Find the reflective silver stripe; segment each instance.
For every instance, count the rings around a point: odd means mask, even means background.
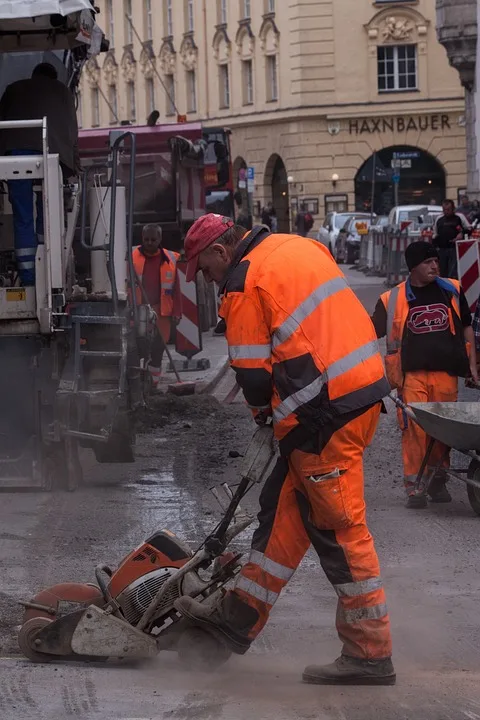
[[[17,265],[18,269],[31,269],[35,268],[35,262],[33,261],[30,261],[26,262],[18,262]]]
[[[300,304],[297,308],[283,323],[274,334],[273,345],[275,347],[289,339],[294,333],[302,322],[327,298],[340,291],[348,287],[346,280],[342,277],[337,277],[323,283]]]
[[[387,606],[383,603],[374,606],[347,610],[342,607],[340,614],[347,624],[353,624],[367,620],[378,620],[387,616],[388,615]]]
[[[387,347],[387,353],[395,352],[401,347],[401,339],[394,340],[393,335],[393,329],[396,307],[400,290],[400,286],[397,286],[391,290],[388,301],[387,308],[387,331],[386,335]]]
[[[382,588],[382,582],[380,577],[376,577],[367,580],[336,585],[333,587],[339,597],[357,597]]]
[[[282,565],[268,558],[261,552],[252,549],[249,558],[249,562],[254,564],[271,575],[281,580],[289,581],[293,575],[295,571],[288,567]]]
[[[320,392],[325,381],[326,375],[322,375],[304,388],[300,390],[288,397],[274,410],[273,415],[274,420],[278,422],[287,417],[299,407],[316,397]]]
[[[256,583],[241,575],[239,575],[235,584],[235,589],[241,590],[255,598],[270,605],[274,605],[280,594],[269,590],[267,590]]]
[[[14,254],[18,257],[33,256],[33,258],[36,254],[37,249],[36,247],[32,247],[30,248],[26,248],[16,249]]]
[[[177,259],[176,258],[173,253],[169,250],[164,250],[164,251],[172,263],[176,266]]]
[[[326,372],[328,380],[332,380],[351,370],[361,363],[369,359],[378,353],[379,349],[377,340],[373,340],[365,345],[360,347],[334,363],[328,367]]]
[[[235,346],[233,345],[229,346],[229,354],[230,360],[257,359],[269,359],[271,356],[271,344],[266,345],[243,345]]]
[[[274,420],[278,422],[285,418],[299,407],[305,404],[316,397],[320,392],[324,383],[350,371],[362,362],[372,357],[379,352],[377,340],[374,340],[359,348],[332,364],[325,372],[325,373],[308,385],[287,398],[276,408],[273,414]]]

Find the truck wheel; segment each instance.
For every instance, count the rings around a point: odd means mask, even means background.
[[[347,264],[352,265],[355,263],[355,253],[353,249],[354,248],[347,247],[347,258],[346,260]]]
[[[64,477],[63,488],[70,492],[74,491],[83,483],[83,473],[79,455],[79,445],[77,440],[67,436],[65,439],[65,450]]]

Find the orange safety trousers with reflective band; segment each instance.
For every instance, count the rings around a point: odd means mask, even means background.
[[[174,292],[179,254],[170,250],[162,249],[167,258],[167,262],[161,263],[160,268],[159,280],[160,286],[160,306],[153,307],[158,316],[172,317],[174,306]],[[135,270],[141,283],[143,279],[143,275],[146,259],[139,247],[133,249],[132,257]],[[137,288],[137,304],[144,304],[143,296],[139,288]]]
[[[401,364],[401,352],[405,326],[409,314],[410,308],[406,292],[407,283],[403,282],[391,290],[381,295],[381,300],[387,312],[387,331],[386,335],[387,347],[387,353],[385,357],[385,364],[388,381],[393,388],[401,388],[404,380],[404,375]],[[457,291],[458,295],[452,294],[452,306],[455,313],[460,318],[461,314],[460,310],[459,297],[461,287],[459,281],[451,278],[443,279],[443,283],[449,284]],[[449,308],[450,331],[455,335],[455,326],[451,309]]]
[[[403,401],[407,404],[418,402],[456,402],[458,397],[458,379],[444,372],[433,372],[420,371],[406,373],[401,393]],[[409,419],[403,411],[397,410],[398,424],[402,431],[402,449],[404,472],[404,483],[407,494],[415,494],[415,483],[428,447],[430,439],[418,424]],[[449,466],[449,456],[446,446],[436,441],[433,446],[429,460],[429,464],[422,483],[417,492],[421,493],[425,492],[430,478],[436,467],[441,463],[446,470]]]
[[[282,440],[300,425],[313,432],[335,416],[346,414],[378,402],[389,391],[373,325],[368,315],[327,250],[316,241],[295,235],[271,234],[250,247],[248,243],[260,229],[256,228],[244,240],[245,254],[230,270],[223,290],[224,294],[220,313],[226,322],[226,332],[231,363],[248,404],[254,412],[272,407],[276,438]]]
[[[336,625],[346,655],[367,659],[382,658],[391,656],[390,624],[374,541],[367,527],[364,497],[363,453],[373,438],[380,412],[378,404],[333,433],[319,456],[295,450],[288,459],[281,458],[264,487],[260,500],[259,526],[254,535],[250,557],[237,579],[232,593],[236,604],[240,601],[256,611],[253,615],[258,618],[247,634],[252,641],[263,628],[280,593],[292,576],[311,543],[318,554],[323,568],[338,597]],[[224,599],[224,613],[232,599],[231,594]]]

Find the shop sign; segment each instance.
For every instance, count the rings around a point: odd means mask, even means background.
[[[351,119],[349,122],[349,131],[350,135],[357,135],[393,132],[402,133],[412,131],[419,132],[447,130],[451,130],[451,125],[450,116],[446,114],[435,114],[433,115],[381,118],[357,119]]]

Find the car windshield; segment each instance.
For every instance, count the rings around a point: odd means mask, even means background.
[[[335,229],[341,229],[349,219],[352,216],[348,214],[337,214],[334,219],[334,223]]]

